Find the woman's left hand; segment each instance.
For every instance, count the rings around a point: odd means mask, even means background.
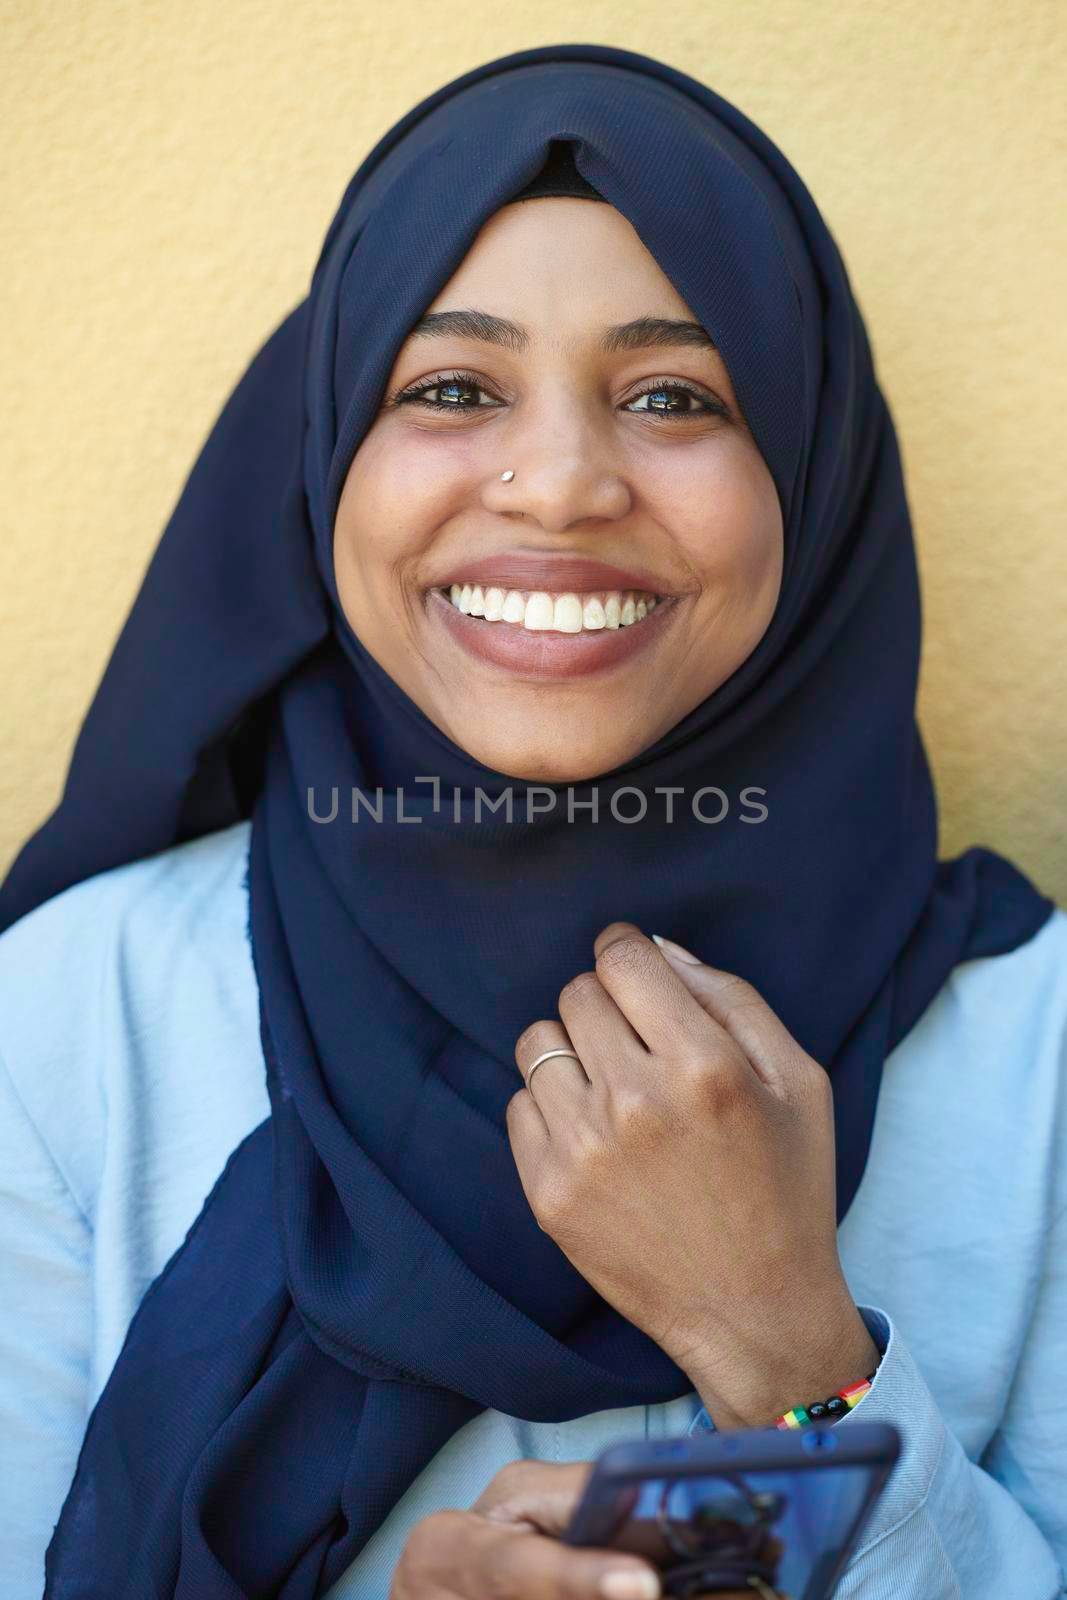
[[[578,974],[559,994],[559,1021],[539,1020],[521,1034],[514,1055],[525,1080],[530,1065],[546,1050],[571,1047],[580,1058],[550,1057],[507,1105],[507,1126],[519,1176],[536,1219],[599,1294],[664,1349],[692,1380],[717,1427],[769,1426],[777,1414],[853,1383],[877,1366],[879,1355],[845,1281],[837,1249],[833,1104],[829,1075],[802,1049],[753,987],[734,975],[666,954],[631,923],[611,923],[594,942],[595,970]]]

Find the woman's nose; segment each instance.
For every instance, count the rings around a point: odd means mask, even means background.
[[[487,473],[482,490],[481,501],[485,509],[501,515],[522,516],[525,525],[537,524],[547,532],[563,532],[582,521],[616,521],[627,515],[632,503],[631,491],[617,467],[595,443],[556,445],[534,438],[523,438],[516,430],[503,447],[499,467]],[[514,474],[506,483],[500,475],[509,470]]]

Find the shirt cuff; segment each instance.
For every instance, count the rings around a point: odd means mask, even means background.
[[[863,1422],[885,1422],[894,1425],[900,1434],[900,1455],[868,1519],[851,1558],[852,1563],[925,1502],[944,1450],[947,1429],[941,1412],[919,1368],[887,1312],[877,1307],[859,1306],[860,1313],[882,1355],[873,1383],[860,1402],[833,1426],[847,1428],[854,1417]]]

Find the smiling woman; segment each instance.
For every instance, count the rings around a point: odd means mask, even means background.
[[[356,452],[340,500],[334,538],[336,582],[348,621],[366,648],[433,722],[489,769],[556,784],[597,776],[629,762],[707,698],[750,654],[774,614],[782,573],[782,515],[775,485],[741,411],[723,357],[626,219],[611,205],[552,195],[504,205],[484,227],[458,269],[404,343],[388,380],[386,403]],[[519,461],[505,487],[499,466]]]
[[[220,416],[166,529],[78,740],[61,806],[19,855],[0,891],[0,1298],[15,1309],[0,1361],[1,1589],[48,1600],[450,1600],[655,1597],[662,1576],[639,1556],[560,1541],[592,1456],[617,1439],[855,1417],[894,1423],[904,1454],[835,1591],[856,1600],[1052,1600],[1067,1560],[1067,1420],[1059,1377],[1067,1350],[1067,918],[1006,860],[981,847],[939,862],[934,794],[914,711],[920,635],[916,559],[895,435],[842,259],[810,195],[784,156],[741,113],[701,84],[647,57],[596,45],[524,50],[473,70],[414,107],[361,164],[327,232],[307,296],[266,342]],[[762,796],[757,813],[700,811],[707,792]],[[378,795],[377,807],[316,809],[320,787]],[[785,1541],[781,1585],[816,1600]]]

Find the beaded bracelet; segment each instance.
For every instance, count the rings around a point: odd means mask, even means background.
[[[846,1387],[821,1402],[815,1402],[806,1407],[796,1407],[775,1419],[775,1426],[779,1429],[798,1429],[811,1422],[821,1421],[834,1422],[856,1406],[871,1387],[876,1373],[872,1372],[866,1378]]]

